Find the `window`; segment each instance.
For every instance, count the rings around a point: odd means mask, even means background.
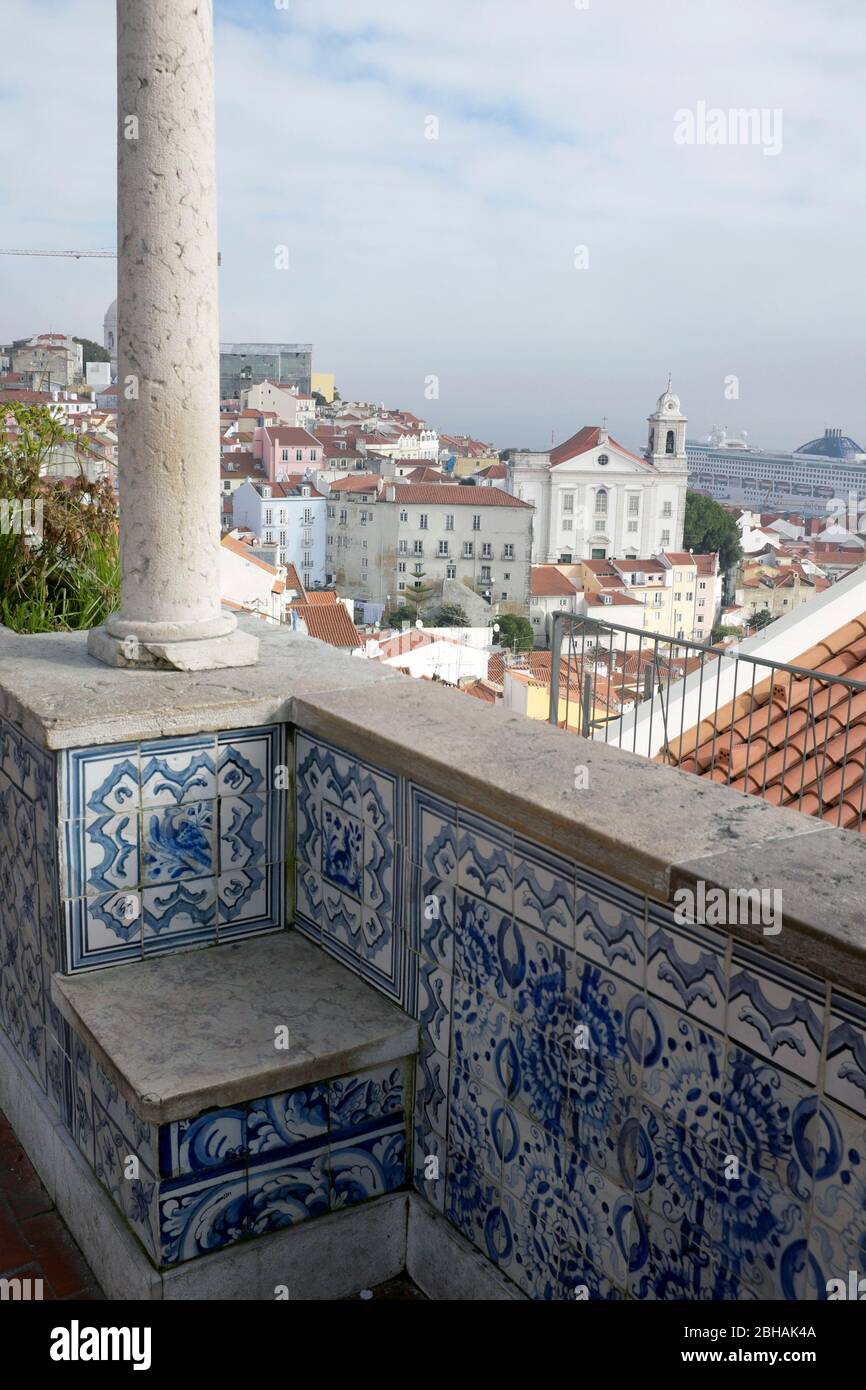
[[[317,462],[317,450],[314,448],[310,450],[310,462]]]
[[[336,511],[335,507],[329,505],[327,509],[327,513],[328,517],[333,519],[336,515]]]
[[[360,513],[360,523],[363,525],[367,525],[368,515],[367,511],[363,510]]]
[[[264,521],[266,525],[272,524],[273,518],[273,508],[266,508],[264,512]]]
[[[423,544],[420,540],[416,540],[413,544],[413,553],[416,555],[423,555]]]
[[[572,518],[563,518],[561,524],[563,530],[571,531],[573,527],[573,523]]]
[[[692,591],[686,591],[686,597],[687,601],[692,601],[694,596]]]
[[[420,514],[419,519],[419,528],[423,530],[428,529],[428,514]]]
[[[231,480],[226,480],[223,484],[223,488],[225,492],[231,492]]]
[[[398,583],[398,591],[404,591],[406,586],[404,581],[400,580]]]
[[[509,581],[511,576],[510,572],[505,571],[507,572],[504,572],[504,580]]]
[[[661,544],[663,547],[670,544],[670,530],[662,530],[661,535]]]
[[[454,514],[446,514],[445,519],[445,527],[446,531],[454,531]]]
[[[503,601],[507,600],[508,596],[507,591],[501,591],[501,600]]]
[[[303,451],[301,448],[297,448],[295,452],[296,452],[296,462],[303,462]]]
[[[601,548],[592,548],[591,553],[591,559],[606,559],[606,552],[604,548]]]
[[[450,562],[446,567],[446,579],[455,579],[457,574],[456,565]]]
[[[682,598],[682,592],[678,590],[675,594],[675,602],[681,602]]]
[[[482,566],[481,571],[481,581],[485,583],[490,583],[492,580],[490,567],[486,566]]]
[[[488,542],[483,542],[481,552],[482,558],[488,559],[492,559],[492,543]]]
[[[273,533],[270,531],[265,531],[263,538],[265,544],[273,544]]]
[[[472,523],[472,527],[473,531],[480,531],[481,527],[481,514],[473,514]]]
[[[438,555],[441,557],[447,557],[449,552],[449,544],[447,540],[440,540],[438,543]]]
[[[474,550],[472,541],[465,541],[463,545],[463,559],[469,559],[473,558]]]
[[[348,513],[347,509],[341,509],[340,514],[339,520],[341,525],[346,525],[347,523]]]
[[[705,599],[700,598],[697,603],[698,608],[703,608],[705,605]]]
[[[405,510],[401,510],[399,516],[399,520],[402,522],[408,522],[408,512]]]
[[[635,520],[629,520],[627,524],[627,528],[629,533],[636,533],[638,530],[638,522]]]
[[[503,547],[503,559],[510,560],[514,558],[514,547],[512,543],[505,543]]]
[[[608,510],[608,495],[606,490],[602,488],[596,492],[595,503],[595,515],[598,517],[606,517]]]
[[[398,554],[404,555],[408,554],[408,542],[405,540],[400,540],[398,543]]]
[[[421,565],[416,563],[413,567],[413,574],[416,576],[420,576],[424,573]]]
[[[698,588],[702,591],[706,589],[706,582],[702,580],[703,581],[699,581]]]
[[[286,530],[281,530],[279,534],[279,539],[280,545],[285,546],[287,541],[287,534]]]
[[[569,493],[563,495],[562,502],[562,509],[564,513],[573,513],[574,509],[574,494]]]
[[[281,451],[281,462],[288,462],[289,452],[288,448],[283,448]]]
[[[308,508],[304,508],[303,518],[304,524],[311,525],[313,521],[313,516],[312,509]]]
[[[405,561],[399,561],[397,567],[398,573],[402,574],[406,573],[407,566]]]
[[[601,454],[598,456],[597,463],[601,466],[605,466],[609,463],[609,458],[607,454]]]
[[[668,501],[663,504],[662,511],[662,516],[666,518],[672,517],[672,503]]]
[[[368,568],[368,558],[364,557],[362,560],[362,569],[365,570]]]
[[[666,437],[666,444],[665,451],[667,455],[671,455],[675,453],[675,435],[673,430],[668,430]],[[682,636],[682,632],[677,635]]]
[[[628,515],[631,517],[637,517],[639,514],[640,499],[638,494],[630,494],[628,497]]]

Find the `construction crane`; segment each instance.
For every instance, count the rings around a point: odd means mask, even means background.
[[[117,251],[105,249],[80,251],[66,250],[57,250],[0,249],[0,255],[66,257],[78,259],[85,258],[116,258]]]
[[[117,258],[116,250],[103,249],[79,251],[67,250],[56,250],[0,249],[0,255],[17,256],[64,257],[77,259],[86,258]],[[221,253],[218,252],[218,265],[221,265]]]

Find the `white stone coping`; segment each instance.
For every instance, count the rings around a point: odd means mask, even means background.
[[[866,838],[633,754],[477,701],[439,684],[409,679],[377,663],[360,660],[307,637],[249,620],[259,633],[262,657],[258,666],[231,672],[181,673],[113,670],[87,657],[84,634],[17,637],[0,629],[0,710],[42,746],[53,749],[238,728],[284,721],[406,777],[466,808],[486,814],[527,839],[552,848],[658,901],[669,902],[676,885],[701,879],[725,889],[782,888],[784,903],[784,930],[771,939],[752,926],[730,926],[730,932],[855,991],[866,993],[866,922],[862,886],[866,878]]]

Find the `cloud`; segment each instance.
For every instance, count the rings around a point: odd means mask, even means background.
[[[722,7],[689,0],[592,0],[585,11],[566,0],[364,0],[288,0],[288,5],[219,0],[216,9],[222,337],[313,341],[317,366],[335,370],[343,391],[403,404],[446,428],[470,430],[497,442],[541,445],[605,414],[615,435],[635,445],[670,367],[697,434],[717,420],[767,443],[799,443],[835,423],[863,437],[861,232],[863,215],[859,0],[730,0]],[[20,0],[3,25],[12,79],[0,96],[0,204],[6,245],[113,245],[114,24],[112,6],[81,0],[50,8],[41,0]],[[0,337],[57,327],[95,334],[112,291],[111,262],[1,261]],[[755,147],[683,147],[673,142],[674,112],[701,102],[724,109],[760,106],[783,111],[783,149],[775,159]],[[424,380],[432,372],[440,377],[440,400],[424,401]],[[740,401],[724,400],[724,379],[739,376]],[[589,269],[573,268],[577,244],[589,246]],[[289,271],[274,268],[277,245],[289,246]],[[425,138],[434,116],[439,139]]]

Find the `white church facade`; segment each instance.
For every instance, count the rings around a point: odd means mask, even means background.
[[[603,427],[587,426],[549,452],[516,452],[509,464],[509,492],[535,506],[532,555],[533,563],[573,563],[584,559],[637,558],[682,549],[687,477],[685,442],[687,420],[669,384],[648,420],[648,445],[643,458],[622,447]]]

